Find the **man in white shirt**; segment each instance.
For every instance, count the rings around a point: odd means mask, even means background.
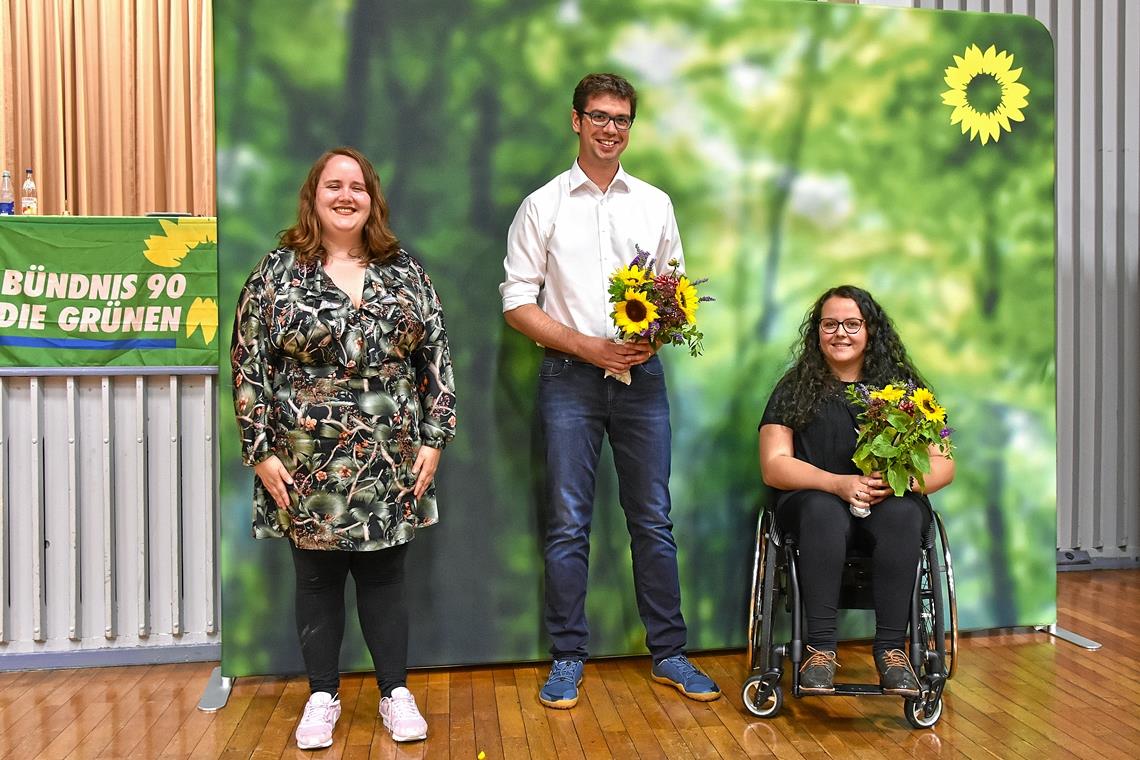
[[[681,612],[676,550],[669,513],[670,424],[663,366],[650,343],[616,343],[607,291],[610,274],[634,259],[638,247],[651,255],[658,274],[668,270],[671,259],[683,263],[682,247],[670,199],[664,192],[625,173],[620,163],[636,113],[636,93],[630,82],[614,74],[589,74],[575,88],[570,123],[579,140],[579,155],[573,166],[524,199],[510,227],[501,294],[506,322],[546,349],[539,380],[538,404],[546,449],[548,515],[545,548],[545,621],[555,662],[538,698],[546,707],[569,708],[576,704],[589,640],[585,608],[590,529],[602,436],[608,434],[619,481],[620,499],[630,534],[636,597],[653,663],[653,678],[703,702],[720,696],[716,684],[685,656],[686,628]],[[628,386],[605,373],[631,373]]]

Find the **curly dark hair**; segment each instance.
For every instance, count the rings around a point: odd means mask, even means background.
[[[344,156],[356,161],[362,172],[366,189],[371,198],[371,209],[362,231],[364,250],[360,258],[369,263],[382,263],[397,255],[400,249],[400,242],[388,225],[389,209],[379,178],[372,164],[363,153],[353,147],[341,146],[329,150],[322,154],[311,167],[307,177],[299,192],[297,220],[295,224],[281,233],[278,242],[279,247],[294,249],[298,263],[308,263],[324,260],[325,253],[321,237],[321,225],[316,209],[317,186],[326,164],[335,156]]]
[[[862,369],[861,382],[879,386],[895,381],[912,382],[924,386],[928,385],[910,359],[892,321],[883,309],[867,291],[852,285],[840,285],[829,289],[820,296],[805,316],[799,328],[800,337],[793,346],[795,360],[778,383],[790,389],[784,394],[781,412],[793,427],[803,426],[813,418],[824,401],[842,392],[845,384],[833,374],[820,348],[819,327],[823,305],[831,297],[849,298],[856,303],[865,322],[867,340]]]

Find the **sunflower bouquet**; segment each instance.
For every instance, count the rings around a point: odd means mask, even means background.
[[[933,445],[947,457],[952,457],[953,445],[951,439],[952,429],[946,425],[946,409],[939,405],[933,393],[927,388],[895,381],[880,389],[859,383],[847,388],[848,399],[860,410],[857,444],[852,460],[864,475],[874,472],[882,473],[897,497],[903,495],[912,477],[925,487],[924,475],[931,472],[929,450]]]
[[[635,245],[636,256],[629,264],[620,268],[610,276],[608,291],[613,308],[610,315],[619,331],[621,341],[643,340],[660,345],[687,345],[692,356],[699,356],[703,351],[703,333],[697,328],[696,313],[699,303],[714,300],[711,296],[699,296],[697,288],[708,279],[690,280],[679,268],[679,263],[675,258],[668,262],[670,269],[662,274],[654,273],[654,261],[648,253]]]

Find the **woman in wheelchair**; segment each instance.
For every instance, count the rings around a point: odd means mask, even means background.
[[[800,692],[807,694],[833,694],[837,657],[837,612],[847,547],[857,540],[869,548],[876,623],[873,652],[883,692],[915,698],[921,694],[918,679],[905,652],[909,610],[923,538],[932,517],[924,495],[948,485],[954,476],[954,463],[933,447],[930,452],[931,470],[922,489],[912,477],[909,491],[899,498],[878,474],[863,476],[851,461],[856,446],[857,410],[846,401],[845,386],[858,382],[881,386],[900,380],[927,385],[910,359],[889,317],[867,291],[844,284],[822,293],[802,322],[794,363],[773,390],[759,427],[759,457],[764,482],[778,491],[774,516],[780,531],[797,536],[799,551],[798,567],[806,618],[807,655],[800,668]],[[871,511],[865,518],[856,517],[851,508]]]

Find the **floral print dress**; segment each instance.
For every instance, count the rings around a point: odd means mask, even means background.
[[[362,303],[357,309],[318,263],[298,264],[289,248],[268,253],[251,274],[239,295],[231,350],[235,412],[241,433],[244,464],[251,466],[275,454],[293,477],[288,509],[280,509],[255,475],[253,533],[257,538],[289,536],[299,549],[370,551],[410,542],[415,529],[438,521],[434,481],[419,500],[413,496],[415,477],[411,470],[421,444],[441,449],[454,437],[456,401],[451,360],[440,301],[422,266],[402,250],[390,260],[366,268]]]

